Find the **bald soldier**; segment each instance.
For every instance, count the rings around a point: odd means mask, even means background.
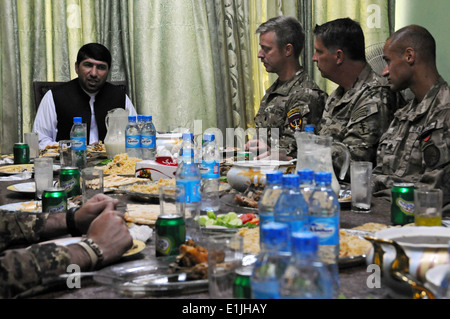
[[[277,74],[278,78],[266,92],[260,103],[260,107],[254,119],[257,131],[262,132],[267,128],[267,136],[261,136],[257,139],[249,141],[246,145],[246,149],[258,154],[258,159],[274,155],[278,158],[283,160],[297,157],[297,146],[294,133],[303,130],[306,124],[312,124],[316,126],[320,121],[327,96],[309,77],[299,63],[299,56],[304,47],[305,34],[302,25],[293,17],[280,16],[271,19],[259,26],[256,32],[260,34],[260,50],[258,55],[268,72]],[[279,152],[274,152],[275,147]],[[267,152],[264,151],[267,146]]]
[[[425,28],[415,25],[410,25],[395,32],[386,42],[384,48],[384,58],[387,64],[382,75],[387,78],[392,90],[399,91],[408,88],[414,93],[415,98],[404,107],[396,112],[393,120],[387,131],[383,136],[377,154],[378,162],[374,172],[374,191],[376,196],[390,196],[390,190],[394,182],[405,182],[414,183],[416,188],[424,187],[439,188],[443,190],[445,211],[450,212],[450,90],[448,85],[440,75],[436,66],[436,44],[434,38]]]

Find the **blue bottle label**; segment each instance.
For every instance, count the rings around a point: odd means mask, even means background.
[[[220,178],[220,164],[216,161],[205,161],[203,160],[199,166],[200,171],[202,179],[203,178]]]
[[[200,187],[200,180],[194,180],[196,179],[192,180],[177,180],[176,183],[178,185],[182,185],[184,186],[185,194],[185,203],[199,202],[201,200]]]
[[[140,146],[140,135],[130,135],[126,136],[126,148],[139,148]]]
[[[339,216],[326,217],[314,216],[309,216],[310,230],[319,236],[319,245],[339,245]]]
[[[86,144],[86,137],[72,137],[70,138],[74,141],[72,145],[72,149],[75,151],[82,151],[87,149]]]
[[[279,286],[279,282],[275,280],[268,280],[264,282],[256,282],[252,281],[251,283],[252,291],[252,298],[255,299],[280,299]]]
[[[154,135],[141,135],[141,147],[144,148],[156,148],[156,136]]]

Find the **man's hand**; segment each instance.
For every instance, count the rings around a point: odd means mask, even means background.
[[[103,194],[97,194],[85,203],[81,207],[75,214],[75,224],[78,230],[82,232],[82,233],[86,233],[91,223],[100,213],[108,208],[110,210],[114,210],[119,201],[108,196]]]
[[[245,145],[245,151],[249,151],[252,152],[254,159],[259,160],[270,156],[270,148],[267,144],[260,140],[255,139],[253,140],[249,140]]]
[[[103,258],[102,267],[116,261],[128,250],[132,247],[133,241],[132,237],[130,234],[122,213],[111,209],[110,207],[107,207],[91,224],[87,233],[87,237],[91,238],[100,248],[103,252]]]

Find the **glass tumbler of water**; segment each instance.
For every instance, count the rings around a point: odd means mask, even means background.
[[[371,209],[372,187],[371,183],[372,181],[372,162],[352,162],[350,167],[351,167],[351,202],[351,208],[352,212],[357,213],[370,213]]]
[[[34,175],[36,190],[36,199],[41,200],[42,198],[42,194],[44,190],[53,186],[53,159],[49,157],[42,157],[40,158],[35,158],[34,163]]]

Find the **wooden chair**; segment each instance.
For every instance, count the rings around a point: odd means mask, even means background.
[[[40,81],[37,81],[33,82],[34,95],[35,103],[35,110],[37,111],[38,108],[41,101],[43,97],[49,90],[62,84],[67,82],[52,82]],[[125,81],[111,81],[109,82],[117,86],[118,86],[124,90],[125,94],[128,94],[128,89],[127,82]]]

